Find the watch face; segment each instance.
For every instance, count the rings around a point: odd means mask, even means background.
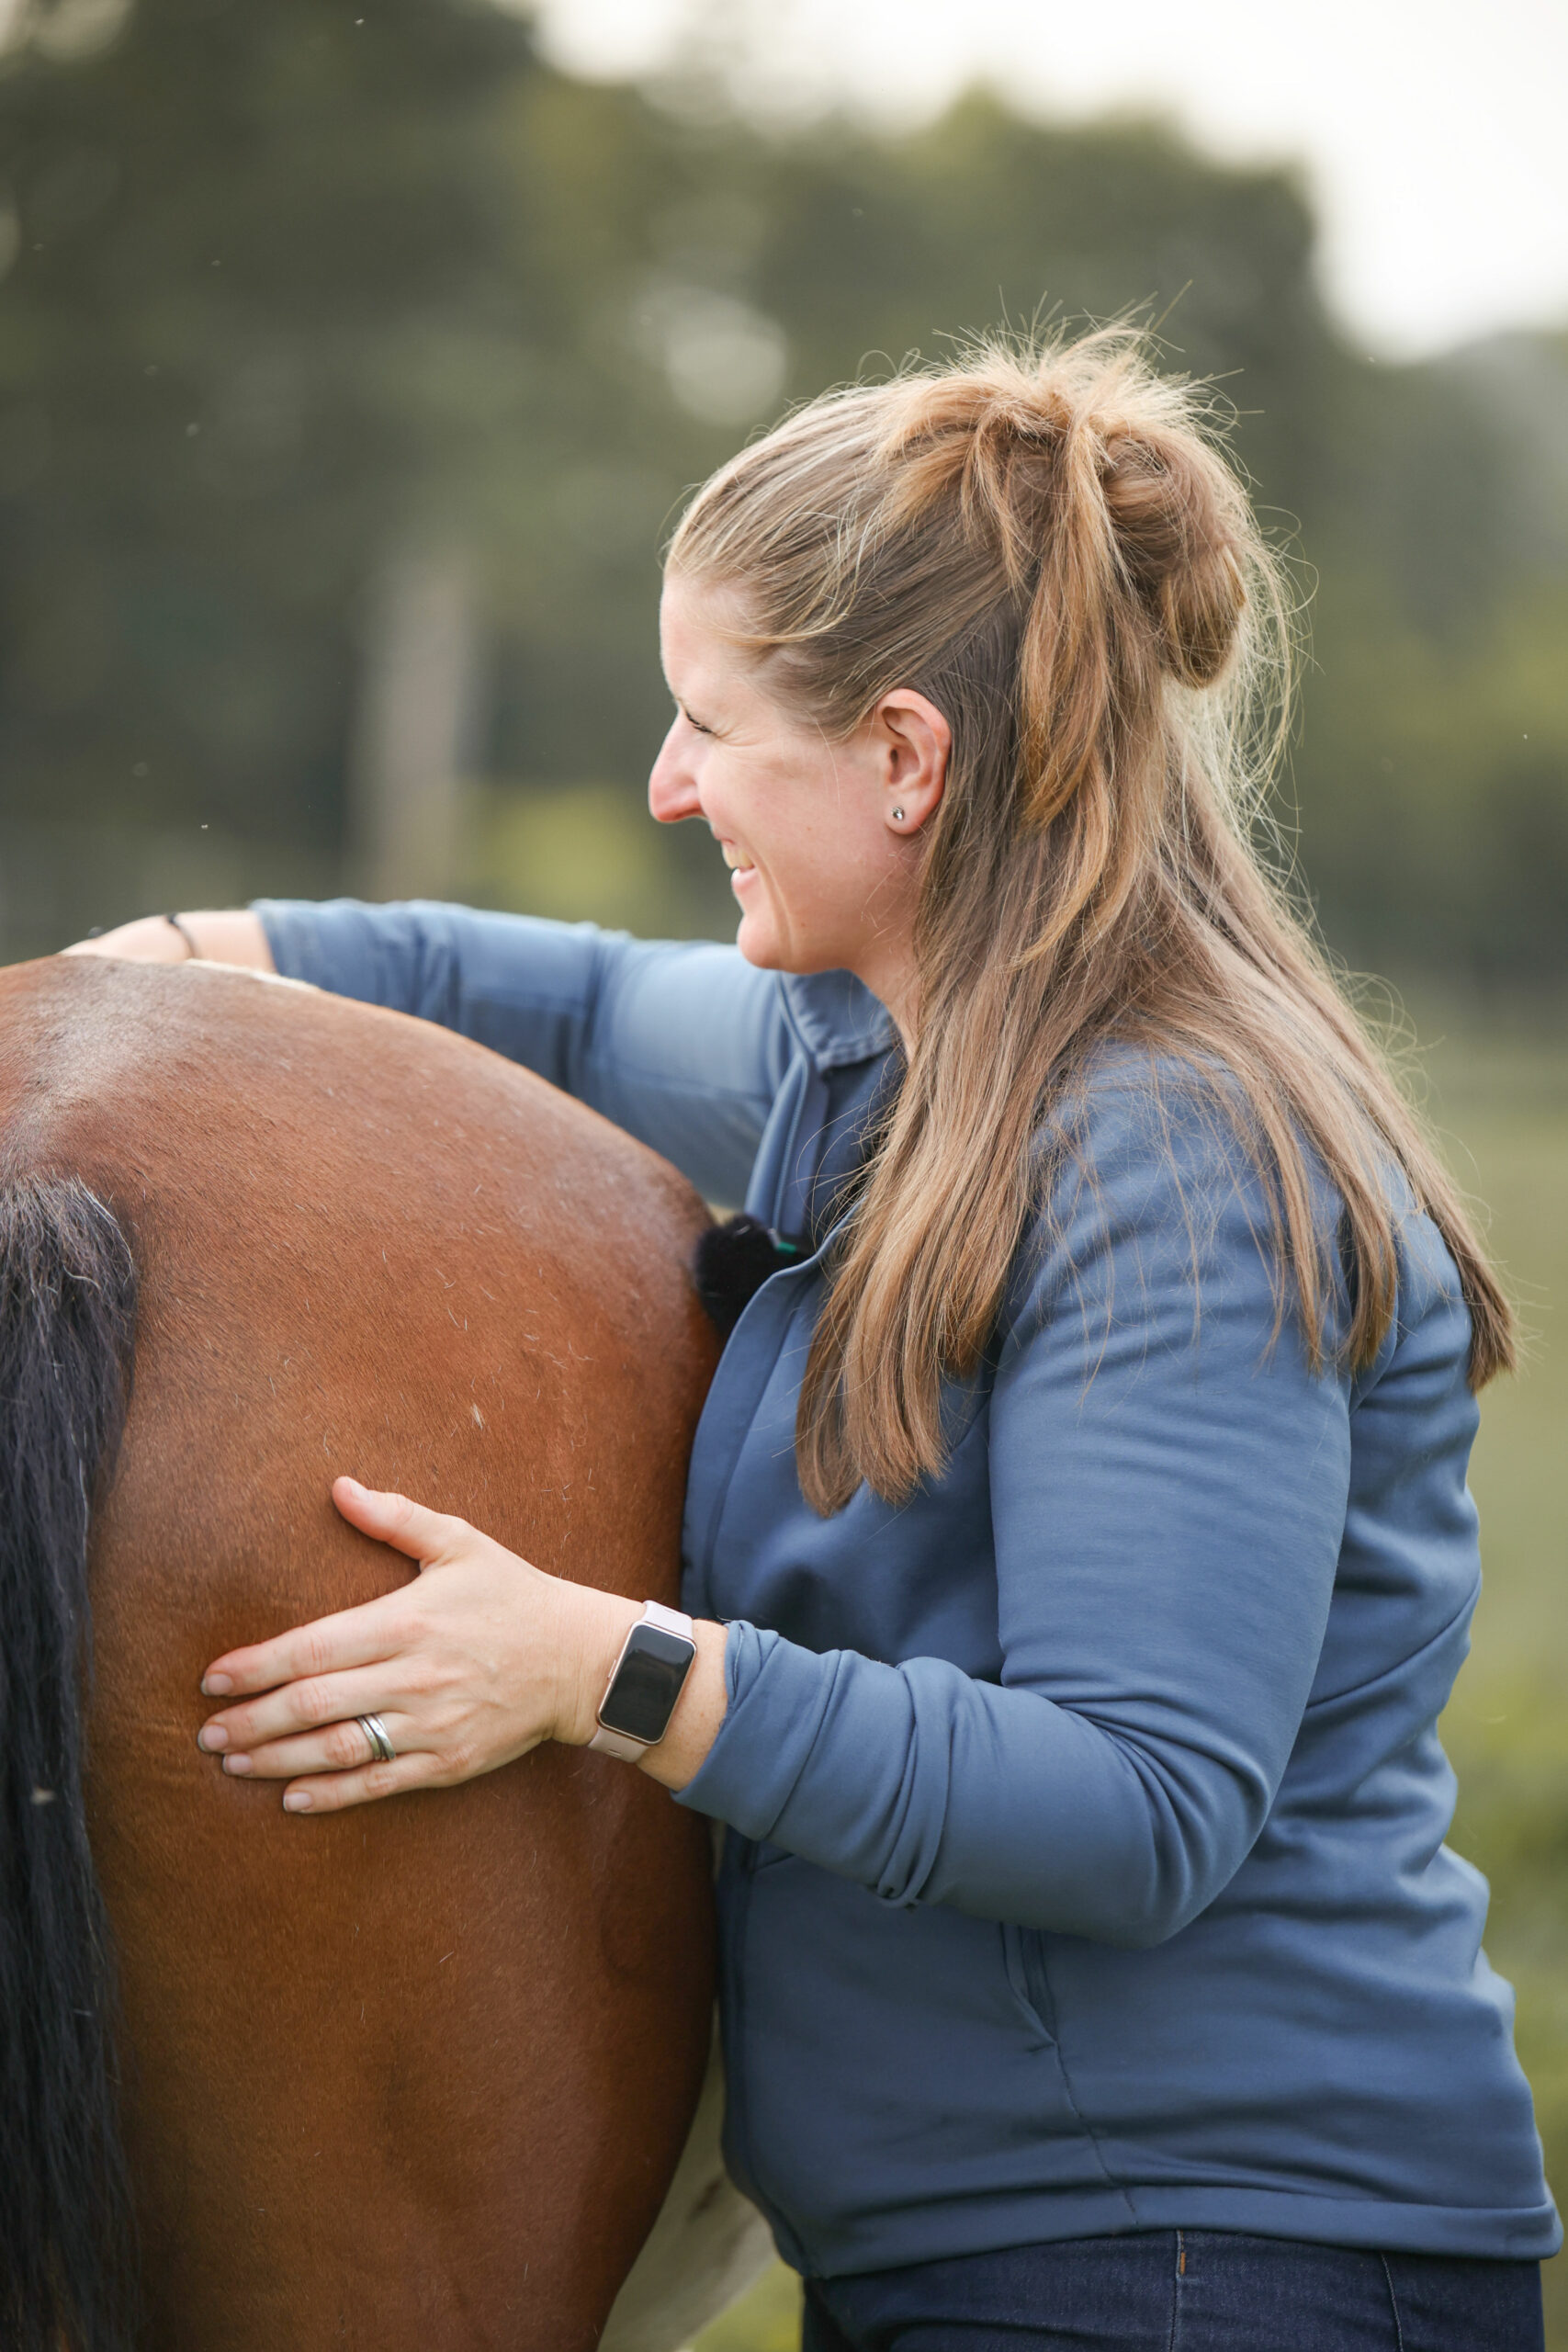
[[[695,1653],[694,1642],[644,1622],[633,1627],[616,1672],[599,1712],[599,1722],[609,1729],[646,1743],[655,1743],[663,1736]]]

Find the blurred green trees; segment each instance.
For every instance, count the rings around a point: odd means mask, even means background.
[[[1166,310],[1171,364],[1222,379],[1260,503],[1300,556],[1314,650],[1293,775],[1303,865],[1332,941],[1355,959],[1508,982],[1560,972],[1568,955],[1568,344],[1513,337],[1426,368],[1382,368],[1347,346],[1316,294],[1309,208],[1287,174],[1221,170],[1151,124],[1045,130],[975,94],[920,132],[884,139],[842,121],[769,138],[727,119],[693,75],[676,111],[628,90],[575,84],[540,62],[517,18],[458,0],[49,0],[0,73],[0,953],[23,954],[169,894],[187,900],[260,888],[326,888],[376,873],[374,788],[364,777],[383,580],[423,562],[461,571],[472,656],[446,752],[472,787],[459,826],[403,883],[593,909],[682,929],[726,922],[728,902],[696,841],[631,842],[638,792],[666,718],[654,632],[658,546],[684,490],[785,401],[1000,320]]]

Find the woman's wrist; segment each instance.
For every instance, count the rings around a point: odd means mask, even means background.
[[[554,1738],[567,1745],[587,1746],[598,1726],[598,1709],[627,1634],[643,1614],[640,1602],[562,1580],[558,1589],[559,1688]],[[669,1789],[683,1788],[705,1758],[725,1713],[725,1627],[701,1620],[694,1627],[697,1652],[663,1738],[646,1751],[638,1767]]]
[[[641,1614],[640,1603],[566,1580],[558,1580],[558,1603],[559,1680],[557,1722],[552,1736],[566,1745],[587,1746],[597,1727],[598,1709],[614,1666],[629,1632]]]
[[[700,1769],[716,1738],[728,1707],[725,1660],[728,1630],[718,1623],[698,1620],[694,1626],[696,1653],[663,1739],[646,1750],[637,1768],[671,1792],[682,1790]]]

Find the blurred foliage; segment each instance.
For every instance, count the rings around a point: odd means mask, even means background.
[[[801,2288],[795,2276],[780,2262],[768,2270],[750,2292],[698,2336],[693,2352],[798,2352],[801,2337]]]
[[[1562,1701],[1568,1676],[1568,1514],[1562,1475],[1562,1442],[1568,1418],[1568,1055],[1560,1002],[1533,1037],[1443,1021],[1441,1003],[1417,1003],[1423,1032],[1441,1039],[1429,1055],[1430,1105],[1459,1182],[1485,1204],[1492,1241],[1519,1307],[1529,1343],[1521,1373],[1485,1390],[1471,1480],[1481,1511],[1484,1581],[1468,1661],[1442,1724],[1443,1741],[1459,1775],[1460,1803],[1450,1842],[1483,1870],[1493,1888],[1485,1949],[1517,1993],[1517,2045],[1534,2093],[1550,2178],[1561,2205],[1568,2207],[1568,1722]],[[1548,2352],[1568,2352],[1568,2261],[1561,2257],[1544,2267]]]
[[[470,794],[467,842],[469,866],[464,896],[468,903],[524,908],[536,914],[569,921],[592,920],[647,935],[671,926],[698,933],[706,909],[696,892],[688,905],[660,853],[660,840],[641,804],[614,784],[583,783],[513,791],[476,789]]]
[[[636,853],[610,802],[632,807],[666,718],[654,629],[657,548],[684,490],[785,401],[998,321],[1163,311],[1170,364],[1221,378],[1261,505],[1315,574],[1314,650],[1294,776],[1303,863],[1334,943],[1353,957],[1523,981],[1562,964],[1568,862],[1568,467],[1562,453],[1568,345],[1508,337],[1439,364],[1388,370],[1349,350],[1320,303],[1307,202],[1288,173],[1221,169],[1149,122],[1043,129],[975,94],[929,128],[890,138],[841,120],[767,137],[727,116],[694,68],[661,96],[573,82],[539,62],[521,19],[459,0],[32,0],[0,62],[0,917],[7,953],[53,944],[74,921],[130,913],[162,850],[78,865],[72,826],[186,845],[186,870],[208,888],[327,887],[354,869],[348,775],[377,573],[407,548],[459,548],[475,579],[482,680],[467,885],[489,899],[572,897],[593,828],[613,843],[615,907],[676,930],[727,922],[723,883],[700,842],[656,837]],[[549,796],[592,785],[592,824]]]

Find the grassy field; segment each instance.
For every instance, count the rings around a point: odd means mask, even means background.
[[[1470,1659],[1443,1723],[1444,1738],[1460,1777],[1461,1798],[1451,1842],[1487,1872],[1494,1893],[1486,1945],[1494,1963],[1517,1988],[1517,2048],[1535,2091],[1549,2173],[1561,2200],[1568,2185],[1568,1507],[1564,1479],[1568,1408],[1568,1044],[1480,1037],[1460,1032],[1432,1053],[1433,1103],[1455,1171],[1491,1212],[1491,1237],[1522,1311],[1529,1349],[1523,1374],[1487,1392],[1472,1480],[1482,1513],[1485,1583]],[[1568,2260],[1545,2268],[1549,2352],[1568,2352]]]
[[[1521,1307],[1530,1343],[1524,1374],[1487,1391],[1472,1481],[1483,1513],[1485,1589],[1475,1626],[1472,1655],[1444,1722],[1445,1739],[1461,1778],[1461,1803],[1451,1842],[1489,1874],[1494,1893],[1487,1951],[1518,1992],[1517,2047],[1534,2086],[1550,2174],[1560,2193],[1568,2184],[1568,1505],[1564,1495],[1568,1427],[1568,1042],[1480,1030],[1424,1017],[1422,1034],[1439,1038],[1426,1056],[1430,1106],[1461,1182],[1485,1208],[1493,1242]],[[700,2340],[699,2352],[794,2352],[799,2342],[798,2288],[782,2267]],[[1568,2257],[1546,2267],[1549,2352],[1568,2352]]]

